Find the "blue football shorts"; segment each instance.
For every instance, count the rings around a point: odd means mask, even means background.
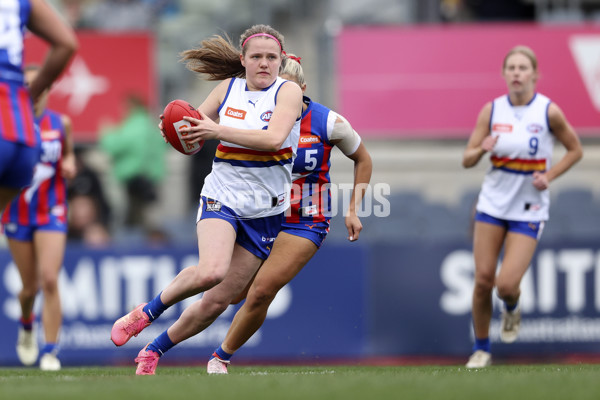
[[[197,221],[209,218],[216,218],[224,220],[230,223],[234,228],[236,232],[236,242],[251,253],[264,260],[268,257],[272,248],[272,245],[280,230],[284,216],[283,212],[273,216],[252,219],[240,217],[230,208],[218,201],[201,196]]]
[[[321,247],[329,231],[329,220],[310,224],[304,222],[294,223],[283,222],[281,231],[292,235],[302,237],[310,240],[319,248]]]
[[[67,224],[62,221],[58,217],[50,215],[50,222],[42,225],[21,225],[14,222],[10,222],[3,225],[4,232],[7,238],[22,241],[33,241],[34,233],[37,231],[55,231],[67,234]]]
[[[531,237],[537,240],[541,238],[545,221],[519,221],[507,220],[494,217],[482,212],[477,212],[475,216],[476,221],[484,222],[500,226],[504,228],[509,232],[520,233]]]
[[[34,168],[40,157],[40,147],[30,147],[21,143],[11,142],[0,138],[0,187],[9,187],[19,189],[24,187],[30,185],[33,177]]]

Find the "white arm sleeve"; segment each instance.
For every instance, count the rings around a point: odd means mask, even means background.
[[[337,141],[336,146],[347,156],[352,155],[358,148],[361,142],[361,139],[357,132],[353,129],[349,122],[342,116],[332,111],[331,110],[329,118],[334,118],[333,122],[333,127],[330,132],[329,137],[329,141]]]

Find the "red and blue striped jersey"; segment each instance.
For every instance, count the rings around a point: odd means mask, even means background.
[[[10,142],[21,143],[31,147],[36,147],[40,144],[39,130],[34,123],[33,106],[28,90],[23,86],[14,83],[4,82],[0,80],[0,139]]]
[[[297,223],[301,224],[328,221],[331,216],[331,205],[330,178],[329,174],[331,150],[333,146],[329,139],[336,117],[334,113],[328,108],[311,100],[305,96],[304,101],[308,106],[302,116],[297,154],[292,170],[293,180],[291,199],[291,208],[286,217],[286,223]]]
[[[36,165],[32,184],[22,190],[20,194],[5,210],[2,216],[2,224],[13,223],[28,226],[36,226],[49,224],[51,216],[66,224],[67,214],[66,181],[61,172],[62,156],[65,139],[65,130],[60,114],[46,109],[41,117],[37,120],[40,128],[42,141],[41,145],[42,150],[40,159]]]

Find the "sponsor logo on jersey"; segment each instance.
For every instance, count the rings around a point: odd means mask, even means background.
[[[209,212],[217,212],[221,211],[222,204],[218,201],[212,200],[207,200],[206,205],[206,211]]]
[[[527,131],[531,133],[539,133],[543,130],[543,126],[539,124],[535,123],[534,123],[527,125]]]
[[[300,211],[301,215],[306,217],[311,216],[317,215],[318,213],[317,205],[315,204],[307,206],[301,208]]]
[[[57,217],[62,217],[66,215],[66,211],[64,205],[57,205],[53,207],[52,208],[50,211],[51,214]]]
[[[262,236],[261,238],[263,243],[264,242],[271,243],[275,241],[276,238],[274,237],[266,237]]]
[[[495,123],[492,127],[492,131],[504,133],[511,133],[513,130],[513,126],[510,124]]]
[[[246,115],[246,111],[232,108],[228,107],[225,112],[225,115],[230,117],[233,118],[244,120]]]
[[[269,122],[272,116],[273,111],[266,111],[261,114],[260,119],[265,122]]]
[[[541,205],[539,204],[525,203],[524,209],[526,210],[524,211],[537,211],[541,209]]]
[[[277,196],[277,206],[283,205],[285,203],[286,195],[287,194],[283,193]]]
[[[308,135],[306,136],[300,136],[299,141],[299,147],[310,147],[314,144],[319,143],[321,142],[321,138],[319,136],[315,135]]]
[[[41,134],[41,136],[42,140],[47,141],[52,140],[59,139],[61,134],[59,130],[51,129],[53,130],[42,130],[40,134]]]

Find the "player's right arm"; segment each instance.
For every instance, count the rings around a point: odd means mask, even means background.
[[[490,123],[492,108],[492,102],[487,102],[479,113],[477,120],[476,125],[471,135],[466,148],[463,154],[463,159],[462,164],[464,168],[469,168],[476,165],[484,154],[492,149],[498,139],[490,137]]]
[[[76,161],[74,151],[74,144],[72,130],[72,123],[70,118],[66,115],[61,115],[61,120],[63,124],[65,135],[62,158],[61,163],[61,172],[63,177],[67,179],[73,179],[77,172]]]
[[[60,74],[66,66],[78,47],[78,42],[74,32],[70,26],[65,23],[59,15],[43,0],[30,0],[31,4],[31,13],[28,26],[29,30],[50,44],[50,48],[48,52],[45,60],[37,76],[29,87],[30,93],[34,102],[45,89],[49,88],[52,83]]]
[[[198,120],[187,116],[183,118],[192,123],[192,127],[181,128],[180,132],[188,133],[188,143],[194,143],[203,140],[215,139],[237,144],[249,148],[264,151],[278,151],[289,135],[296,121],[300,117],[302,108],[302,93],[300,87],[293,82],[289,81],[282,84],[277,95],[277,101],[267,129],[240,129],[218,124],[212,118],[211,114],[204,111],[207,110],[214,113],[222,103],[226,92],[226,80],[219,84],[201,105],[198,110],[203,117],[209,117]]]
[[[348,231],[348,240],[353,241],[358,240],[360,233],[362,230],[362,225],[356,211],[359,208],[367,188],[369,184],[372,172],[372,160],[370,155],[360,137],[347,120],[342,116],[336,113],[332,112],[336,119],[330,137],[330,142],[337,147],[349,158],[354,162],[354,176],[353,189],[348,210],[345,216],[345,224]]]

